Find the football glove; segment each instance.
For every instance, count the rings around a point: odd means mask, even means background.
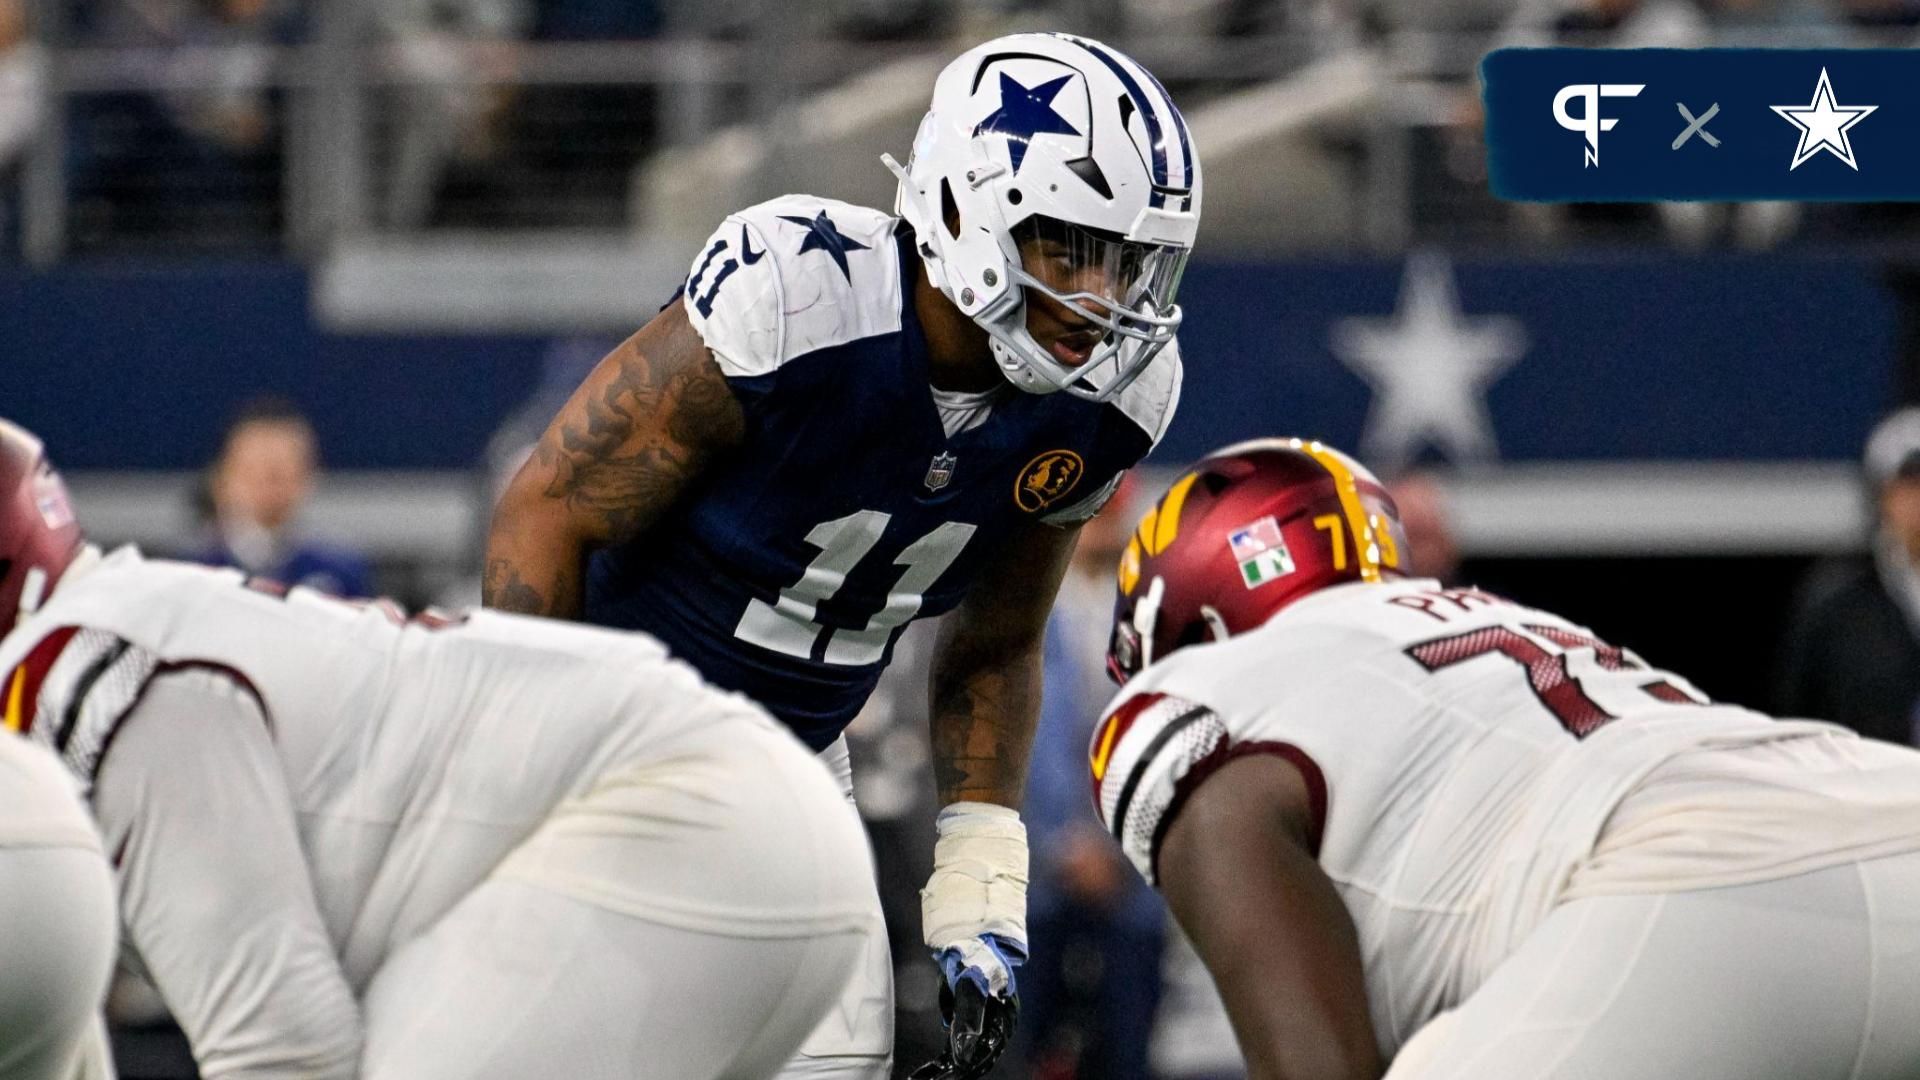
[[[1017,1026],[1019,1004],[1017,994],[990,995],[982,990],[980,981],[967,975],[957,978],[951,973],[959,963],[956,955],[942,961],[942,968],[949,971],[948,980],[941,988],[940,1004],[948,1035],[947,1044],[936,1059],[925,1064],[911,1074],[910,1080],[978,1080],[988,1075],[1000,1056],[1008,1049]]]

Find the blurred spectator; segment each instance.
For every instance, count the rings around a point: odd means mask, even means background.
[[[1502,44],[1535,46],[1568,45],[1623,48],[1676,47],[1705,44],[1709,24],[1700,6],[1687,0],[1525,0],[1517,5],[1504,30]]]
[[[1868,736],[1900,743],[1913,743],[1912,713],[1920,699],[1920,406],[1895,411],[1874,430],[1865,452],[1865,477],[1876,514],[1870,558],[1825,564],[1815,569],[1801,595],[1789,627],[1776,712],[1835,721]]]
[[[0,238],[9,250],[14,247],[19,210],[14,179],[18,175],[20,163],[39,126],[44,86],[44,57],[38,45],[29,38],[25,0],[0,0]]]
[[[538,0],[535,36],[543,40],[592,41],[615,41],[641,39],[654,36],[659,30],[661,20],[657,5],[650,0]]]
[[[536,16],[528,0],[384,0],[372,8],[381,34],[395,45],[401,83],[390,92],[385,223],[402,229],[424,226],[434,211],[436,198],[454,168],[485,169],[497,164],[503,149],[502,126],[515,93],[509,80],[514,70],[513,46],[525,36]]]
[[[636,162],[655,146],[662,90],[651,84],[574,85],[543,83],[519,87],[501,126],[504,147],[499,158],[452,170],[434,224],[527,227],[619,226],[625,222],[628,177]],[[649,0],[537,0],[530,36],[537,42],[635,41],[655,37],[667,27],[662,6]],[[678,19],[716,18],[720,9],[736,10],[739,5],[680,5]]]
[[[1457,583],[1461,560],[1444,489],[1433,475],[1422,472],[1409,472],[1386,484],[1389,494],[1398,509],[1408,540],[1408,550],[1403,553],[1402,569],[1415,576],[1436,578],[1444,584]]]
[[[159,50],[165,91],[90,95],[75,100],[75,241],[83,245],[104,240],[159,240],[171,246],[268,247],[276,243],[280,218],[281,102],[271,83],[273,57],[269,47],[297,40],[299,10],[292,0],[112,0],[97,7],[81,28],[80,44]]]
[[[1089,793],[1088,745],[1103,708],[1115,690],[1103,672],[1113,608],[1115,568],[1135,520],[1129,483],[1083,531],[1050,621],[1045,659],[1043,700],[1023,812],[1031,845],[1029,931],[1032,959],[1020,975],[1023,1004],[1022,1026],[1034,1080],[1147,1080],[1149,1041],[1161,988],[1160,965],[1167,935],[1163,903],[1130,866],[1095,816]]]
[[[363,555],[343,547],[320,542],[302,534],[301,514],[313,492],[319,466],[315,433],[307,418],[283,400],[263,399],[247,405],[228,430],[208,479],[211,536],[194,558],[210,565],[228,565],[291,585],[304,585],[338,595],[365,596],[373,592],[369,563]]]
[[[1842,20],[1850,26],[1866,30],[1909,29],[1920,27],[1920,3],[1915,0],[1833,0],[1831,5]]]

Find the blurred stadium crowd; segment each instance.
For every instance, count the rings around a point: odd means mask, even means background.
[[[752,190],[785,190],[779,179],[834,169],[806,159],[853,136],[844,127],[909,134],[915,107],[872,94],[910,86],[956,42],[1014,28],[1067,24],[1124,45],[1162,72],[1211,139],[1217,157],[1268,157],[1266,187],[1316,211],[1256,225],[1242,246],[1392,246],[1414,240],[1635,240],[1767,247],[1801,237],[1823,240],[1880,235],[1887,211],[1805,210],[1788,206],[1512,209],[1485,195],[1473,64],[1493,45],[1557,43],[1630,47],[1769,44],[1906,46],[1920,34],[1920,5],[1906,0],[1142,0],[1108,4],[1077,0],[839,0],[801,5],[677,0],[0,0],[0,230],[5,250],[43,262],[65,253],[315,252],[343,236],[436,229],[656,228],[679,219],[689,174],[746,169]],[[782,117],[766,146],[743,140],[737,125]]]
[[[1909,45],[1920,43],[1920,0],[983,0],[734,0],[0,0],[0,259],[46,267],[77,256],[321,256],[343,241],[433,233],[519,238],[536,231],[667,236],[705,228],[753,195],[794,188],[857,199],[838,181],[889,196],[873,154],[907,146],[932,72],[963,42],[1020,27],[1065,26],[1111,39],[1162,73],[1194,124],[1220,190],[1199,244],[1203,257],[1255,258],[1332,249],[1394,253],[1421,242],[1526,247],[1597,243],[1769,250],[1799,244],[1879,248],[1920,236],[1904,206],[1506,206],[1486,194],[1473,71],[1494,45]],[[1154,480],[1147,477],[1090,529],[1056,612],[1028,813],[1034,844],[1033,937],[1023,1062],[1033,1080],[1232,1077],[1238,1070],[1231,1037],[1197,962],[1170,938],[1161,903],[1127,867],[1081,798],[1084,744],[1110,689],[1096,679],[1110,612],[1109,568]],[[1816,576],[1798,602],[1773,698],[1747,703],[1831,716],[1878,736],[1912,742],[1920,660],[1920,422],[1907,414],[1875,438],[1866,472],[1885,527]],[[380,568],[345,531],[302,511],[320,481],[315,426],[287,401],[239,402],[173,552],[352,593],[383,586],[413,601],[478,600],[466,566]],[[901,1064],[929,1057],[937,1033],[936,988],[918,940],[918,889],[931,862],[933,793],[924,734],[924,627],[916,627],[854,732],[859,802],[877,847],[899,974]],[[496,491],[605,342],[586,337],[553,346],[537,393],[500,425],[476,472]],[[1444,578],[1460,572],[1442,481],[1415,472],[1396,482],[1422,567]],[[124,1076],[190,1076],[151,999],[129,984],[119,995]],[[1525,568],[1482,564],[1479,570],[1526,589]],[[1826,656],[1822,641],[1871,645]]]

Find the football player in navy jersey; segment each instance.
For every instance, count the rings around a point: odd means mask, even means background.
[[[1077,533],[1169,425],[1181,388],[1175,293],[1198,226],[1202,184],[1196,148],[1169,94],[1142,66],[1098,42],[1059,34],[1016,34],[974,48],[942,71],[907,167],[885,158],[900,182],[894,215],[807,195],[788,195],[730,215],[695,255],[680,296],[597,367],[555,419],[496,509],[483,590],[489,606],[649,631],[718,685],[750,694],[824,756],[851,790],[842,730],[863,705],[908,621],[948,611],[931,680],[931,732],[941,801],[935,871],[923,895],[923,933],[946,976],[950,1045],[925,1076],[983,1076],[1006,1045],[1017,1010],[1014,971],[1025,958],[1026,838],[1017,811],[1038,704],[1043,627]],[[883,938],[876,934],[866,970],[783,1076],[885,1077],[891,1065],[891,991]]]

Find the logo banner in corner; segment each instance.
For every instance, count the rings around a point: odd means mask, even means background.
[[[1509,48],[1492,52],[1481,62],[1490,184],[1497,197],[1519,201],[1567,202],[1730,201],[1767,200],[1875,202],[1920,199],[1920,49],[1641,49]]]

